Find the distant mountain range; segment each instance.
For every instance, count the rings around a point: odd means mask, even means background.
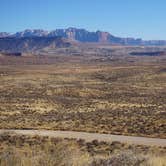
[[[51,31],[47,31],[38,29],[32,30],[27,30],[13,34],[10,34],[6,32],[1,32],[0,35],[0,50],[17,50],[22,50],[22,48],[24,48],[23,50],[27,50],[31,48],[36,49],[45,47],[49,47],[54,45],[54,47],[59,45],[60,46],[69,46],[69,42],[68,42],[63,39],[68,39],[68,41],[73,41],[78,42],[85,43],[89,42],[90,43],[100,43],[104,44],[104,43],[108,44],[117,45],[146,46],[165,46],[166,44],[166,40],[152,40],[146,41],[141,39],[129,38],[125,38],[117,37],[107,32],[100,31],[92,32],[88,31],[84,29],[70,28],[66,28],[68,29],[58,29]],[[60,42],[60,44],[57,43]]]
[[[63,37],[39,37],[31,36],[33,37],[28,36],[30,37],[6,37],[0,38],[0,52],[30,52],[39,50],[47,48],[54,48],[67,47],[71,46],[71,43],[66,39],[61,38]]]

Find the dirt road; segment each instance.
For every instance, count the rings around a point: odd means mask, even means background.
[[[166,139],[153,138],[141,137],[130,136],[116,135],[107,134],[93,133],[82,132],[70,131],[61,131],[43,130],[16,130],[0,129],[0,135],[4,133],[5,132],[13,133],[21,135],[28,135],[35,136],[33,135],[46,136],[53,137],[70,138],[79,139],[83,139],[86,141],[90,141],[94,140],[110,142],[114,141],[118,141],[122,143],[135,144],[142,145],[155,146],[159,146],[166,147]]]

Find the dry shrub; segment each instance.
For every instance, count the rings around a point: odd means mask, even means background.
[[[130,151],[124,151],[118,154],[116,154],[112,156],[108,159],[97,159],[92,162],[92,166],[140,166],[145,160],[145,158],[141,155],[135,154],[134,152]]]

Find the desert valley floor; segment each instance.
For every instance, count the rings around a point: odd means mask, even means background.
[[[87,56],[40,56],[10,57],[5,57],[1,56],[0,75],[0,128],[27,129],[37,129],[68,130],[94,132],[116,134],[166,138],[166,126],[165,122],[166,116],[165,112],[166,108],[166,61],[165,56],[157,57],[128,57],[111,59],[107,60],[99,56],[95,57]]]

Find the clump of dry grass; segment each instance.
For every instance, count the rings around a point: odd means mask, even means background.
[[[148,160],[146,162],[146,166],[166,166],[166,156],[164,155],[162,156],[149,156]]]
[[[52,143],[49,139],[45,139],[48,141],[44,141],[37,145],[34,138],[28,139],[23,142],[23,145],[21,140],[16,138],[16,142],[14,143],[17,145],[9,145],[5,144],[1,146],[0,155],[0,165],[5,166],[65,166],[85,166],[89,164],[91,160],[90,155],[86,152],[82,152],[76,143],[76,142],[72,141],[68,141],[57,139],[53,141],[57,141]]]

